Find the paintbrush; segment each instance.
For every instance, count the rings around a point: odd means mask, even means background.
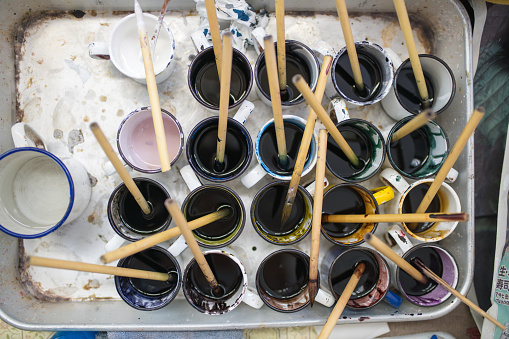
[[[404,125],[395,132],[393,134],[389,142],[395,142],[401,139],[416,130],[420,128],[430,121],[434,119],[436,115],[432,110],[426,109],[416,116],[410,120]]]
[[[357,266],[352,276],[348,282],[345,288],[337,302],[328,319],[318,337],[320,339],[324,339],[329,337],[332,331],[343,311],[353,292],[361,277],[364,272],[365,268],[365,263],[361,262]]]
[[[292,78],[293,83],[301,93],[307,102],[313,109],[322,123],[327,129],[331,136],[336,142],[345,155],[354,167],[358,168],[362,165],[354,152],[330,118],[307,84],[302,75],[298,74]]]
[[[321,220],[323,200],[323,195],[324,187],[322,183],[324,182],[326,162],[327,140],[327,131],[322,128],[319,132],[315,182],[315,190],[313,202],[313,214],[312,221],[311,242],[310,259],[309,282],[309,294],[311,306],[313,305],[315,297],[318,291],[318,261],[321,225]]]
[[[278,86],[278,74],[276,56],[272,35],[264,36],[265,57],[266,67],[270,91],[271,102],[272,106],[278,153],[279,166],[284,169],[288,167],[288,159],[284,127],[284,122],[282,114],[281,97],[280,89]]]
[[[224,159],[226,143],[227,129],[228,113],[231,81],[232,59],[233,50],[232,49],[232,34],[229,32],[223,35],[222,55],[221,64],[220,89],[219,111],[217,144],[216,151],[216,157],[214,165],[214,169],[221,173],[225,168]]]
[[[166,199],[165,205],[168,211],[179,228],[187,243],[199,267],[210,286],[215,296],[221,296],[223,293],[204,255],[201,251],[197,242],[181,210],[180,210],[174,199]]]
[[[490,321],[498,327],[504,331],[505,330],[505,326],[485,312],[483,310],[453,288],[426,266],[424,264],[418,257],[412,260],[421,269],[424,274],[442,286],[448,291],[459,299],[464,303],[471,308],[476,312]]]
[[[161,9],[160,14],[157,21],[153,36],[151,37],[150,42],[150,47],[151,55],[154,55],[155,49],[156,44],[158,39],[159,33],[162,26],[163,20],[170,0],[165,0]]]
[[[151,211],[151,208],[136,184],[129,174],[126,168],[125,168],[110,144],[99,126],[96,122],[90,123],[90,128],[108,158],[121,178],[125,185],[136,201],[145,215],[150,215]]]
[[[174,227],[164,231],[147,237],[137,241],[128,244],[113,251],[106,253],[99,258],[105,264],[137,253],[151,247],[178,236],[182,234],[178,227]],[[230,209],[225,207],[226,208],[221,208],[214,212],[188,222],[189,228],[192,230],[205,226],[213,222],[229,216],[233,213]]]
[[[282,212],[281,225],[285,225],[291,213],[293,204],[295,199],[298,188],[312,138],[317,116],[312,107],[309,112],[305,128],[303,134],[299,150],[290,182],[287,192]],[[323,97],[328,77],[330,73],[333,59],[331,55],[326,55],[324,58],[314,94],[318,101],[321,102]]]
[[[170,170],[170,162],[166,140],[159,98],[153,64],[148,41],[143,13],[141,8],[137,0],[135,0],[135,11],[137,22],[138,31],[143,60],[148,91],[154,127],[161,166],[161,171],[164,172]]]
[[[356,49],[351,29],[346,5],[345,0],[336,0],[336,6],[342,29],[347,49],[349,59],[355,84],[355,89],[359,94],[364,92],[364,85],[361,71]]]
[[[474,132],[477,126],[484,115],[484,107],[477,107],[462,131],[455,144],[442,165],[434,180],[428,189],[423,199],[414,213],[425,213],[433,199],[442,185],[448,173],[458,158],[470,137]],[[415,228],[416,224],[409,224],[409,229],[412,230]]]
[[[417,51],[406,7],[404,0],[393,0],[398,18],[406,45],[410,60],[416,82],[423,107],[428,108],[430,104],[429,96],[423,72],[419,57]]]
[[[105,274],[127,277],[162,281],[166,281],[170,279],[170,275],[166,273],[125,268],[84,263],[80,262],[46,258],[33,256],[29,256],[27,259],[30,266],[38,266],[86,272]]]
[[[347,215],[325,215],[321,216],[321,221],[324,223],[371,223],[394,222],[402,222],[406,223],[413,222],[419,223],[428,222],[444,222],[459,221],[461,222],[468,221],[469,217],[468,213],[459,212],[461,213],[423,213],[385,214],[369,214]]]

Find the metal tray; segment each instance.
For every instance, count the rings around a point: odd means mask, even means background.
[[[257,311],[243,304],[230,313],[218,317],[203,315],[192,308],[181,295],[169,305],[159,311],[145,312],[134,310],[121,301],[115,291],[112,277],[52,269],[26,268],[23,260],[25,253],[98,263],[106,242],[113,234],[105,215],[106,200],[120,180],[117,176],[106,177],[100,166],[107,159],[87,127],[91,121],[99,121],[109,140],[114,140],[119,123],[130,112],[149,103],[146,87],[122,76],[109,62],[88,58],[88,44],[93,41],[106,41],[113,24],[132,11],[132,3],[117,0],[49,1],[1,1],[0,29],[0,154],[11,149],[10,128],[16,121],[24,121],[36,128],[46,140],[59,145],[66,144],[97,181],[88,209],[80,219],[41,239],[21,241],[0,233],[0,318],[18,328],[33,330],[138,330],[151,331],[234,329],[317,325],[324,324],[331,310],[318,304],[293,314],[279,313],[264,307]],[[473,109],[473,96],[471,56],[471,31],[468,16],[458,0],[408,0],[407,5],[417,39],[418,50],[439,56],[452,68],[457,84],[457,92],[453,104],[437,119],[454,143]],[[165,19],[175,35],[177,68],[169,80],[159,85],[161,106],[173,113],[182,124],[186,137],[194,125],[209,115],[192,97],[187,87],[187,68],[195,51],[188,36],[199,24],[193,1],[173,0]],[[470,212],[470,221],[460,224],[452,235],[440,243],[456,257],[460,272],[458,287],[459,293],[466,294],[473,279],[474,226],[473,221],[473,142],[471,139],[455,166],[461,173],[453,186],[457,191],[464,211]],[[287,0],[286,36],[312,46],[317,39],[325,40],[338,50],[345,45],[333,1]],[[348,2],[354,39],[371,41],[392,49],[404,59],[407,55],[392,2],[353,0]],[[426,320],[443,316],[455,308],[460,302],[452,298],[441,305],[428,308],[415,306],[406,301],[397,311],[384,303],[365,311],[345,310],[340,323],[353,323],[364,321],[384,322]],[[248,220],[241,236],[232,246],[248,269],[250,287],[254,287],[254,277],[258,264],[267,254],[281,248],[267,243],[258,236]],[[170,186],[170,193],[180,204],[189,192],[177,170],[188,163],[183,154],[171,172],[150,176]],[[394,122],[377,103],[371,107],[350,110],[350,115],[371,121],[386,132]],[[253,90],[248,98],[257,106],[245,126],[254,137],[261,125],[271,118],[272,111],[258,100]],[[248,212],[253,195],[271,179],[267,177],[248,191],[238,179],[226,184],[240,195]],[[161,8],[160,0],[141,1],[142,8],[155,14]],[[263,8],[274,11],[273,2],[252,0],[255,10]],[[309,252],[310,236],[293,247]],[[309,107],[301,106],[290,113],[306,118]],[[363,184],[370,189],[382,185],[376,177]],[[186,249],[180,259],[184,267],[191,255]],[[251,47],[246,54],[253,64],[257,56]],[[332,246],[322,237],[321,254]],[[273,14],[267,30],[275,34]],[[380,224],[376,234],[382,235],[388,225]],[[312,174],[301,180],[306,184],[313,180]],[[329,174],[330,183],[340,182]],[[254,158],[249,168],[257,164]],[[84,141],[79,143],[81,132]]]

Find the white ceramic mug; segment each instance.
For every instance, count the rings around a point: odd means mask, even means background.
[[[394,196],[393,190],[387,186],[377,188],[369,190],[359,184],[349,183],[341,183],[329,187],[325,192],[323,198],[322,211],[322,215],[359,214],[379,214],[379,206],[390,202]],[[344,223],[322,222],[321,232],[324,237],[336,246],[345,247],[355,247],[364,243],[364,235],[368,233],[374,233],[378,227],[378,223],[373,222],[359,223]]]
[[[271,119],[260,128],[255,143],[255,153],[258,161],[258,165],[249,171],[241,180],[244,186],[248,188],[252,187],[258,182],[267,174],[278,180],[286,181],[290,181],[292,176],[293,170],[289,171],[280,171],[276,172],[273,165],[266,163],[274,159],[268,159],[266,155],[262,154],[263,150],[260,146],[261,138],[269,138],[268,131],[269,127],[274,131],[274,119]],[[316,164],[317,156],[317,145],[316,136],[313,134],[308,152],[308,157],[302,171],[302,176],[304,176],[310,172]],[[306,121],[298,116],[288,115],[283,115],[283,121],[287,124],[292,124],[297,126],[303,133],[306,125]],[[300,138],[297,143],[298,147],[293,147],[294,153],[290,155],[291,149],[291,145],[287,145],[288,155],[295,160],[300,147]],[[277,145],[275,144],[273,146],[277,151]]]
[[[191,306],[202,313],[210,315],[218,315],[230,312],[243,302],[253,308],[258,309],[264,305],[260,298],[252,289],[248,288],[248,277],[245,268],[238,258],[231,253],[219,250],[204,251],[204,255],[208,262],[220,287],[225,291],[225,295],[217,297],[213,296],[209,286],[204,277],[194,258],[188,264],[184,272],[182,285],[184,296]],[[234,274],[238,275],[238,284],[233,286],[226,286],[224,276]]]
[[[11,129],[15,148],[0,155],[0,206],[0,230],[12,236],[20,238],[35,238],[44,236],[52,232],[62,225],[70,223],[81,215],[86,209],[90,200],[91,192],[90,179],[86,170],[80,162],[72,158],[70,154],[56,155],[46,149],[46,144],[36,131],[25,123],[17,123]]]
[[[127,213],[139,215],[143,213],[139,207],[132,203],[130,208],[126,208],[126,199],[133,199],[130,192],[127,189],[124,183],[116,187],[110,196],[107,206],[107,211],[108,219],[113,230],[115,231],[115,235],[109,240],[105,246],[105,251],[110,252],[119,248],[127,241],[133,242],[163,231],[167,229],[171,222],[171,217],[164,207],[164,216],[153,229],[148,230],[137,224],[131,224],[127,217]],[[146,190],[149,190],[148,185],[150,185],[150,196],[155,199],[156,191],[161,192],[158,200],[150,202],[151,199],[147,199],[155,210],[159,210],[165,199],[170,197],[168,190],[163,184],[148,178],[134,178],[135,182],[145,196],[149,195]],[[177,257],[183,250],[187,248],[184,237],[181,235],[175,238],[167,249],[173,256]],[[147,219],[151,221],[156,219]]]
[[[389,133],[386,139],[386,163],[387,167],[391,166],[402,175],[410,179],[417,180],[427,178],[436,175],[445,161],[449,152],[449,143],[447,135],[440,125],[434,121],[430,120],[426,124],[410,134],[395,142],[392,142],[393,135],[414,117],[407,117],[395,123]],[[460,173],[452,167],[446,177],[446,181],[450,183],[454,182]]]
[[[139,172],[151,174],[161,172],[161,167],[151,109],[150,107],[142,107],[131,112],[120,124],[117,134],[117,148],[124,164]],[[181,126],[178,120],[168,111],[161,109],[169,160],[172,167],[178,159],[182,152],[184,144],[184,134]],[[103,169],[107,175],[113,175],[116,171],[110,161],[103,164]]]
[[[202,31],[197,31],[191,34],[191,38],[198,53],[191,63],[188,70],[187,78],[189,90],[195,99],[209,112],[215,114],[219,114],[219,102],[220,86],[215,58],[213,48],[204,35]],[[230,90],[229,113],[237,109],[246,109],[248,106],[252,111],[254,108],[254,104],[246,100],[251,91],[253,83],[253,71],[250,63],[246,56],[234,47],[232,57],[232,69]]]
[[[212,184],[202,185],[195,173],[190,165],[186,165],[180,169],[181,175],[188,187],[190,192],[183,201],[181,209],[188,222],[197,218],[226,208],[230,211],[229,215],[221,219],[192,231],[200,246],[213,249],[221,248],[229,245],[235,241],[240,235],[244,228],[246,217],[245,208],[241,198],[231,189],[225,186],[217,184]]]
[[[298,73],[302,75],[313,92],[316,87],[320,70],[320,65],[318,59],[310,48],[301,42],[294,40],[285,40],[286,57],[287,67],[287,92],[293,96],[288,99],[283,96],[281,98],[281,105],[283,110],[304,103],[305,99],[292,83],[292,77]],[[265,53],[259,50],[264,46],[263,38],[266,34],[262,28],[257,28],[254,36],[255,46],[255,50],[260,53],[254,67],[255,90],[260,100],[265,104],[270,107],[272,106],[268,84],[265,63]],[[293,69],[298,69],[298,71],[290,71]],[[290,63],[294,66],[289,67]]]
[[[243,125],[252,111],[252,103],[245,101],[244,102],[233,118],[228,118],[227,125],[227,135],[225,145],[225,167],[222,171],[214,168],[217,146],[218,117],[214,116],[204,119],[197,124],[190,132],[186,143],[186,156],[189,163],[195,172],[201,177],[207,180],[220,183],[235,179],[241,175],[248,167],[251,161],[253,151],[253,147],[251,137],[248,131]]]
[[[359,60],[364,83],[365,85],[369,84],[372,88],[366,88],[367,92],[366,96],[361,95],[355,90],[351,66],[349,61],[346,47],[342,48],[335,57],[332,65],[331,78],[333,85],[339,95],[345,99],[348,105],[353,107],[370,105],[378,102],[384,98],[389,92],[392,87],[394,79],[394,68],[393,63],[387,52],[380,45],[367,41],[355,42],[355,46]]]
[[[357,310],[370,308],[376,305],[383,300],[396,308],[401,304],[402,298],[389,290],[391,280],[391,272],[387,262],[380,253],[364,246],[359,246],[354,248],[346,249],[337,246],[333,246],[325,253],[320,266],[321,277],[322,281],[327,281],[329,289],[336,298],[340,297],[344,285],[350,276],[343,276],[344,272],[354,271],[356,265],[360,262],[366,262],[366,268],[363,274],[364,278],[357,290],[347,302],[346,307]],[[371,284],[365,284],[366,281],[371,281]]]
[[[416,268],[413,258],[418,258],[430,269],[453,288],[456,288],[459,277],[459,272],[457,263],[452,254],[442,247],[436,244],[422,243],[413,245],[398,226],[391,226],[389,230],[386,240],[395,252]],[[412,278],[391,260],[387,260],[393,278],[391,284],[400,291],[403,296],[412,303],[419,306],[435,306],[441,304],[451,296],[451,293],[442,286],[434,282],[429,277],[425,286]]]
[[[394,199],[386,204],[385,211],[387,213],[399,214],[403,213],[405,201],[412,190],[419,189],[420,185],[431,185],[434,179],[422,179],[409,184],[401,175],[391,168],[386,168],[380,174],[380,180],[394,189],[396,195]],[[452,233],[458,224],[458,221],[451,221],[449,222],[436,222],[429,225],[427,229],[419,232],[414,229],[412,231],[406,223],[401,223],[406,232],[414,239],[420,242],[436,242],[444,239]],[[435,211],[438,213],[457,213],[461,212],[461,206],[459,198],[457,194],[452,187],[443,182],[435,197],[436,204],[440,206],[440,211]],[[412,214],[418,206],[412,206]]]
[[[309,291],[309,256],[301,251],[294,249],[283,249],[271,253],[263,259],[258,268],[256,278],[256,285],[259,295],[264,303],[270,308],[276,311],[285,313],[296,312],[301,310],[310,304]],[[335,302],[335,298],[329,293],[321,288],[319,288],[315,297],[315,301],[327,307],[333,306]],[[318,286],[320,286],[320,274],[318,274]],[[292,280],[290,288],[288,280]],[[283,262],[287,265],[279,264]]]
[[[432,99],[430,108],[437,114],[439,114],[447,109],[451,103],[454,97],[456,89],[456,84],[454,76],[449,66],[442,60],[436,56],[424,54],[420,54],[419,58],[425,78],[429,88],[433,88],[433,92],[429,92],[430,99]],[[418,110],[414,110],[406,104],[407,100],[401,95],[401,90],[408,89],[408,85],[402,84],[400,79],[405,79],[404,72],[412,72],[410,60],[406,59],[402,64],[398,56],[393,53],[391,57],[397,70],[394,76],[394,83],[389,92],[381,102],[383,108],[387,114],[395,120],[399,120],[405,117],[419,114],[422,107]],[[419,98],[419,93],[409,93],[410,96]],[[413,74],[410,78],[415,81]]]
[[[110,60],[117,69],[125,75],[140,83],[146,84],[146,79],[144,65],[142,57],[136,18],[135,14],[131,14],[121,19],[114,27],[107,42],[92,42],[89,46],[89,56],[95,59],[106,60]],[[174,71],[176,64],[173,60],[175,51],[175,41],[172,33],[166,23],[163,21],[155,49],[152,56],[156,82],[160,83],[167,79]],[[147,13],[143,13],[146,25],[147,32],[153,32],[159,19],[155,16]]]

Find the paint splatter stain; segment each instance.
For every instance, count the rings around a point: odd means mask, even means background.
[[[88,175],[90,182],[91,187],[95,187],[96,186],[98,181],[96,177],[95,177],[90,174],[88,174]]]
[[[122,116],[124,115],[124,110],[120,109],[117,111],[117,116],[121,117]]]
[[[72,15],[77,18],[83,18],[83,17],[86,13],[80,10],[75,10],[71,12]]]
[[[84,118],[84,122],[89,122],[90,120],[88,116],[85,116]]]
[[[85,290],[96,289],[100,287],[101,286],[97,279],[89,279],[87,284],[83,286],[84,291]]]
[[[107,97],[102,95],[99,97],[99,100],[102,102],[106,102],[107,101]]]
[[[53,137],[56,139],[62,139],[63,137],[63,131],[59,129],[55,129],[57,130],[54,130]]]
[[[93,223],[95,220],[95,212],[93,213],[92,214],[88,216],[88,221],[89,223]]]

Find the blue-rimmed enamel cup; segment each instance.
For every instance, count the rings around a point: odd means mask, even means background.
[[[275,134],[274,118],[270,120],[261,127],[257,135],[255,143],[255,153],[258,161],[258,165],[252,169],[242,178],[242,182],[245,187],[249,188],[253,186],[263,178],[267,174],[278,180],[285,181],[290,181],[291,179],[295,163],[306,124],[305,120],[297,116],[289,115],[284,115],[283,118],[285,130],[285,136],[288,159],[288,164],[284,169],[279,162],[277,144]],[[304,176],[310,172],[316,164],[317,156],[317,146],[315,134],[313,134],[308,152],[301,175]]]
[[[61,226],[74,220],[84,212],[90,200],[91,192],[90,180],[87,172],[80,162],[69,157],[61,158],[44,149],[33,147],[19,147],[3,153],[0,157],[0,230],[12,236],[19,238],[35,238],[44,236],[54,231]]]

